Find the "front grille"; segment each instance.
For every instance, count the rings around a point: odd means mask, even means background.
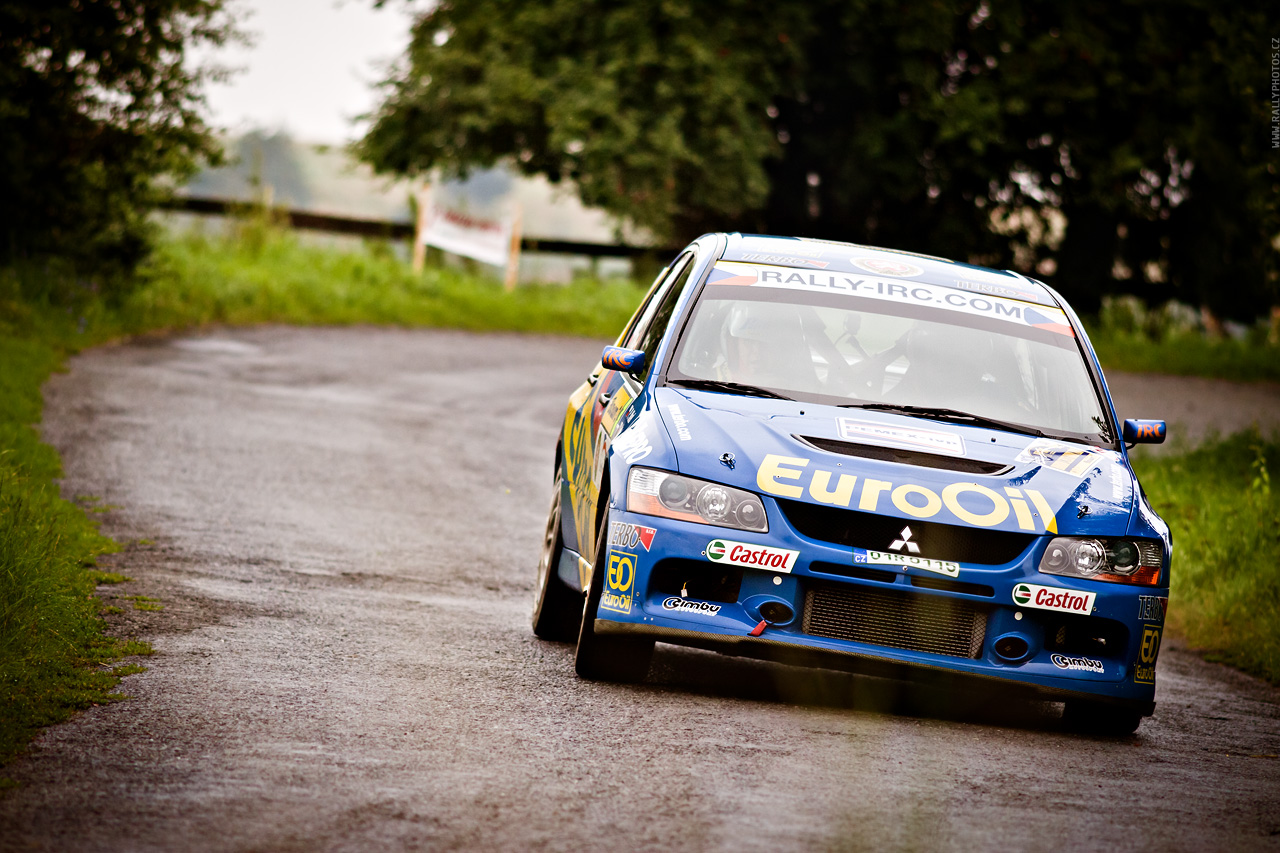
[[[777,498],[777,503],[790,524],[803,535],[820,541],[877,551],[888,551],[894,541],[900,539],[903,528],[909,526],[912,532],[912,541],[918,545],[920,557],[973,564],[1000,565],[1011,562],[1024,552],[1036,538],[1034,534],[1008,532],[899,518]]]
[[[922,576],[911,576],[910,582],[913,586],[970,595],[989,597],[994,597],[995,589],[987,585],[948,579]]]
[[[1008,464],[987,462],[965,457],[948,456],[917,451],[861,444],[826,438],[794,435],[796,439],[817,449],[839,454],[909,465],[935,468],[975,474],[998,475],[1009,472],[1014,467]]]
[[[884,583],[895,583],[899,574],[893,570],[877,569],[849,564],[841,564],[819,561],[812,561],[809,566],[810,571]]]
[[[969,602],[937,596],[821,585],[809,589],[806,593],[802,630],[811,635],[907,650],[975,659],[981,655],[987,625],[987,609]]]

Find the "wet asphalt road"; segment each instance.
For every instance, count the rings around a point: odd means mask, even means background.
[[[135,580],[101,592],[128,609],[131,594],[159,598],[166,609],[113,616],[116,631],[150,638],[158,653],[121,685],[132,700],[95,708],[43,734],[29,755],[4,770],[23,785],[0,799],[0,848],[7,850],[377,850],[389,849],[920,850],[1280,850],[1280,691],[1198,658],[1167,641],[1158,668],[1157,713],[1130,739],[1091,738],[1063,732],[1054,705],[968,705],[865,678],[800,670],[661,646],[647,684],[627,687],[581,682],[573,674],[571,646],[535,640],[527,627],[556,434],[565,400],[600,354],[598,342],[424,331],[258,328],[97,349],[48,384],[45,437],[64,454],[64,495],[92,495],[117,508],[101,517],[116,538],[150,540],[106,561]],[[1210,385],[1194,392],[1193,409],[1255,408],[1260,417],[1280,420],[1278,388]],[[1159,416],[1171,391],[1131,377],[1116,379],[1121,415]]]

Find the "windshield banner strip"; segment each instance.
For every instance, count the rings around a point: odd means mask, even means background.
[[[1070,337],[1075,336],[1065,313],[1058,309],[990,295],[981,296],[923,282],[887,281],[840,272],[813,271],[735,262],[718,261],[710,275],[706,284],[720,286],[731,285],[842,294],[896,303],[941,309],[974,316],[990,318]]]

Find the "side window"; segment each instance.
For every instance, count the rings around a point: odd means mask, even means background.
[[[652,319],[637,348],[643,350],[646,355],[646,379],[654,370],[657,350],[669,326],[676,306],[695,265],[691,255],[689,260],[659,300]]]
[[[655,278],[647,292],[642,302],[630,319],[617,340],[617,346],[626,347],[636,328],[640,326],[646,314],[655,300],[663,282],[665,282],[672,266],[668,265],[663,268]]]
[[[692,266],[693,253],[687,253],[677,258],[670,267],[672,271],[649,299],[638,322],[635,323],[627,335],[626,340],[622,345],[631,349],[643,349],[643,344],[653,323],[656,314],[676,284],[687,279],[688,271]]]

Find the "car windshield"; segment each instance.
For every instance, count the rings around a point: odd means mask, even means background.
[[[667,375],[667,383],[749,394],[755,389],[795,400],[867,408],[990,425],[1089,443],[1113,444],[1096,391],[1066,316],[1055,308],[916,282],[890,281],[721,261],[713,271],[684,330]]]

